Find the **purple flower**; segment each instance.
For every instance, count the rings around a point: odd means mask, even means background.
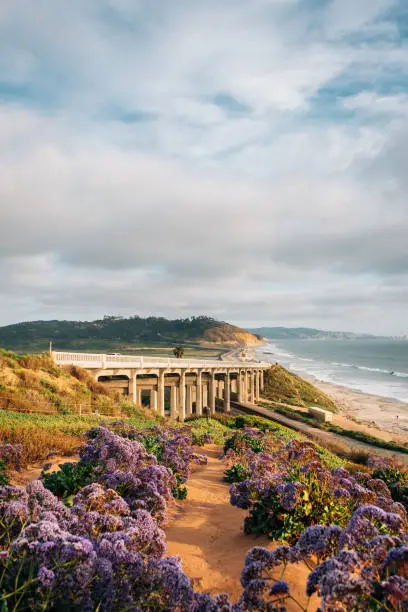
[[[284,581],[281,580],[277,582],[271,587],[269,595],[273,596],[277,595],[279,596],[281,595],[285,595],[289,593],[289,585]]]
[[[38,574],[38,578],[44,588],[50,588],[53,584],[55,580],[55,574],[53,571],[48,569],[44,566],[42,566],[39,571]]]

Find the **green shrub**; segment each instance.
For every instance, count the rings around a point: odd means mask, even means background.
[[[7,468],[5,462],[1,460],[0,461],[0,486],[8,485],[9,484],[9,480],[7,472]]]
[[[173,497],[177,500],[183,500],[187,498],[188,490],[187,486],[184,483],[182,476],[178,474],[175,474],[175,476],[177,481],[177,485],[174,489],[173,487],[172,493]]]
[[[396,466],[392,466],[388,467],[378,468],[372,472],[372,477],[375,479],[380,479],[385,482],[390,490],[393,500],[403,504],[406,510],[408,511],[408,472],[403,469],[400,469]]]
[[[69,505],[72,496],[76,494],[80,489],[86,485],[94,466],[79,462],[77,463],[67,463],[59,465],[60,470],[50,473],[44,470],[41,476],[44,486],[48,489],[55,495],[60,498]]]
[[[325,488],[321,483],[318,476],[312,472],[304,474],[299,470],[296,477],[297,484],[303,485],[304,489],[300,493],[300,501],[294,508],[285,506],[278,492],[278,487],[272,486],[268,495],[264,496],[254,504],[245,520],[244,527],[245,534],[265,534],[272,539],[279,540],[293,544],[308,526],[319,524],[326,525],[335,524],[341,526],[346,526],[351,515],[352,511],[351,505],[343,500],[339,500],[332,496],[327,496]]]
[[[244,432],[237,432],[231,437],[226,440],[224,446],[224,453],[231,449],[237,452],[241,451],[246,448],[247,449],[251,449],[254,453],[259,453],[265,450],[265,441],[263,438],[250,435]]]
[[[241,464],[239,463],[232,466],[232,467],[224,471],[224,481],[230,483],[241,482],[249,478],[251,474],[250,470]]]

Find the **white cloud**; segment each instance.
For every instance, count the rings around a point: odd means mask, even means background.
[[[408,60],[400,41],[390,41],[389,22],[381,17],[395,3],[377,0],[354,6],[333,1],[327,10],[305,10],[305,2],[228,1],[156,3],[122,1],[57,2],[21,0],[1,5],[0,32],[7,62],[0,62],[0,81],[25,87],[25,95],[6,97],[0,116],[0,286],[5,299],[0,307],[0,322],[46,316],[94,316],[109,312],[180,315],[204,312],[246,323],[314,323],[321,319],[334,327],[375,330],[380,311],[395,314],[380,325],[400,330],[403,294],[397,288],[408,276],[403,240],[408,226],[405,142],[407,92],[385,95],[364,84],[356,95],[349,92],[347,83],[384,76],[389,70],[401,75],[408,70]],[[334,82],[344,90],[338,99],[319,100],[320,88],[330,89]],[[375,27],[380,40],[365,43],[364,36]],[[362,33],[361,45],[347,40]],[[377,294],[376,308],[366,305]]]

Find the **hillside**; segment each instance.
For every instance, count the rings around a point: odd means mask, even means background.
[[[296,406],[301,406],[305,407],[312,406],[318,406],[335,412],[337,409],[335,402],[313,385],[295,374],[288,371],[280,365],[274,364],[267,372],[265,382],[265,387],[262,396],[271,401],[280,402]]]
[[[51,340],[56,349],[104,351],[131,351],[144,346],[173,346],[180,344],[187,346],[208,346],[229,347],[249,345],[254,347],[263,343],[258,337],[238,327],[203,316],[184,319],[170,320],[154,317],[144,318],[133,316],[129,318],[105,316],[102,320],[88,321],[43,321],[25,322],[0,328],[0,346],[8,350],[39,352],[47,350]]]
[[[94,380],[87,371],[74,366],[58,367],[48,355],[18,355],[10,351],[0,350],[0,409],[6,409],[20,412],[63,413],[91,413],[96,411],[100,414],[111,415],[116,415],[134,410],[133,405],[125,401],[117,392]]]
[[[298,328],[275,327],[263,327],[259,328],[247,330],[253,333],[269,339],[337,339],[341,340],[350,339],[372,339],[377,337],[369,334],[359,334],[351,332],[333,331],[328,331],[311,328],[297,327]]]

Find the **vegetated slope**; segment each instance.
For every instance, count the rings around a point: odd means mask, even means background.
[[[25,322],[0,328],[0,345],[7,349],[15,350],[44,351],[48,349],[50,340],[59,349],[98,350],[130,350],[142,346],[171,346],[177,344],[210,344],[230,346],[254,346],[262,344],[262,339],[238,327],[203,316],[175,320],[153,317],[144,318],[133,316],[129,318],[105,316],[102,320],[88,321],[43,321]]]
[[[101,414],[112,415],[133,410],[133,405],[124,400],[117,392],[94,380],[87,371],[74,366],[58,367],[47,354],[31,355],[18,355],[9,351],[0,350],[0,408],[21,412],[78,413],[88,413],[96,411]]]
[[[265,387],[262,396],[269,400],[277,402],[281,402],[293,405],[308,407],[309,406],[318,406],[329,410],[335,412],[337,409],[335,402],[313,385],[279,365],[275,364],[267,371],[265,381]]]

